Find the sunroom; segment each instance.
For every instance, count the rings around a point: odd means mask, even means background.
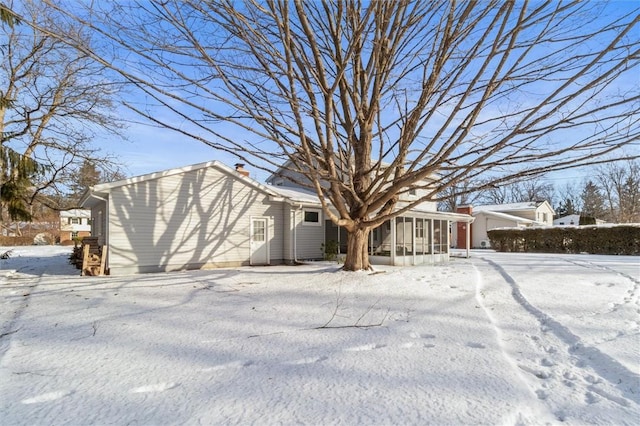
[[[369,237],[368,249],[370,262],[374,264],[403,266],[441,263],[449,260],[450,235],[450,223],[455,222],[462,222],[468,224],[473,222],[474,218],[464,214],[437,212],[427,212],[411,211],[406,214],[387,221],[380,226],[372,230]],[[325,245],[335,245],[339,254],[346,254],[347,244],[347,234],[345,228],[339,228],[330,221],[326,221],[325,232]],[[465,226],[468,235],[470,226]]]

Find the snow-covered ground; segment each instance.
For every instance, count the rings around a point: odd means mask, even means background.
[[[443,425],[474,424],[636,424],[640,418],[640,261],[638,257],[473,252],[471,259],[456,258],[444,266],[378,267],[375,273],[347,273],[328,263],[290,267],[276,266],[115,277],[81,277],[66,261],[70,248],[61,247],[15,247],[11,259],[0,261],[0,425],[116,424],[424,424]]]

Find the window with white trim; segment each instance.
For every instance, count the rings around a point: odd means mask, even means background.
[[[316,210],[307,209],[303,210],[303,223],[304,225],[315,226],[320,226],[320,210]]]

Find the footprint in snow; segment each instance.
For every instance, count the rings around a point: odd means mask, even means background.
[[[543,366],[547,367],[551,367],[555,365],[555,362],[547,358],[543,358],[540,362],[540,365]]]
[[[349,348],[345,349],[345,351],[350,352],[356,352],[367,351],[382,348],[383,348],[387,345],[382,344],[370,343],[372,344],[368,344]]]
[[[404,343],[399,346],[404,349],[415,348],[432,348],[436,346],[434,344],[424,343],[411,341]]]
[[[201,371],[205,372],[209,372],[225,370],[230,369],[236,369],[249,366],[254,363],[251,361],[235,361],[227,363],[216,365],[202,369]]]
[[[329,358],[326,356],[322,356],[318,357],[309,357],[296,360],[287,363],[287,364],[294,365],[300,365],[311,364],[321,362],[326,360]]]
[[[54,401],[65,397],[74,393],[70,390],[61,390],[59,391],[49,392],[30,398],[25,399],[20,402],[23,404],[33,404]]]
[[[408,335],[412,338],[417,339],[432,339],[436,338],[436,336],[432,334],[425,334],[414,332],[412,332]]]
[[[585,403],[590,404],[594,404],[598,402],[599,402],[599,399],[596,395],[591,392],[587,392],[585,395]]]
[[[536,394],[540,400],[544,400],[547,399],[548,395],[546,391],[540,389],[535,391]]]
[[[547,379],[551,377],[551,376],[548,372],[544,371],[537,370],[521,364],[518,364],[518,367],[524,371],[525,371],[531,374],[540,379]]]
[[[466,345],[466,346],[471,348],[482,349],[486,348],[486,347],[483,343],[475,342],[468,342]]]
[[[178,386],[179,384],[171,382],[161,383],[143,386],[131,389],[129,393],[152,393],[163,392],[174,388]]]

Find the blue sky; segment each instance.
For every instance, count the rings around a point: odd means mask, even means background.
[[[169,130],[139,123],[130,123],[125,131],[128,140],[124,141],[115,139],[109,136],[109,140],[97,140],[96,144],[108,152],[116,155],[127,176],[134,176],[215,160],[231,166],[240,161],[235,157],[227,153],[216,150],[205,144]],[[269,176],[266,172],[259,170],[251,170],[251,177],[263,182]],[[121,115],[134,117],[133,113],[121,107]]]

